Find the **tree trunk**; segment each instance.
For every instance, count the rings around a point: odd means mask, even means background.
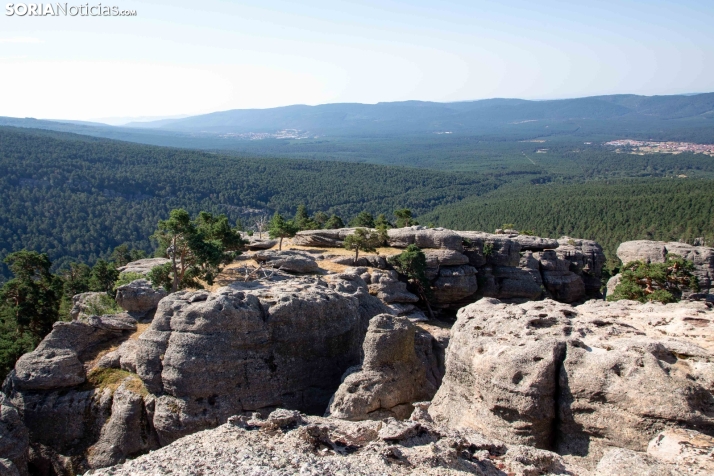
[[[356,251],[354,262],[355,266],[356,264],[358,259],[359,253],[359,247],[357,247],[355,251]]]
[[[176,292],[178,289],[178,277],[179,275],[176,263],[176,238],[174,237],[172,241],[173,252],[171,256],[172,260],[173,277],[172,284],[172,292]]]
[[[281,236],[279,240],[279,251],[283,250],[282,249],[282,245],[283,237]]]

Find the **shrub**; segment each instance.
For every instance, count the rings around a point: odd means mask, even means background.
[[[680,255],[668,254],[664,263],[646,263],[642,261],[636,261],[628,263],[622,268],[620,282],[616,287],[612,295],[607,297],[607,301],[617,301],[623,299],[634,300],[642,302],[655,302],[668,303],[678,301],[681,297],[683,290],[697,291],[699,289],[697,277],[692,274],[694,267],[693,262],[683,259]]]

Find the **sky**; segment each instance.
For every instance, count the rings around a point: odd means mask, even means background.
[[[177,0],[169,1],[103,0],[102,5],[137,11],[137,16],[7,16],[7,8],[0,15],[0,116],[104,121],[118,123],[123,119],[183,116],[231,109],[345,102],[375,103],[385,101],[420,100],[445,102],[500,97],[551,99],[625,93],[649,95],[714,92],[714,1],[695,1],[552,1],[449,1],[318,1],[255,1]],[[87,5],[86,1],[67,2],[68,6]]]

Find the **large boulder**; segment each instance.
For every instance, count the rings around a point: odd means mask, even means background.
[[[604,447],[613,446],[644,452],[649,442],[659,431],[679,427],[695,429],[706,434],[714,434],[713,394],[714,364],[712,337],[714,333],[714,312],[704,303],[690,302],[666,305],[594,301],[575,307],[549,300],[513,305],[486,298],[459,310],[447,352],[446,375],[429,411],[437,421],[455,427],[471,428],[508,442],[553,449],[561,453],[598,458]]]
[[[519,265],[521,248],[521,244],[507,235],[468,231],[458,232],[466,244],[464,253],[469,257],[470,263],[474,267],[478,268],[485,265],[515,267]]]
[[[441,248],[459,251],[463,251],[462,238],[457,232],[441,228],[428,228],[421,226],[411,226],[413,227],[397,228],[388,230],[388,242],[390,246],[398,248],[405,248],[413,243],[420,248]]]
[[[117,288],[116,297],[117,304],[133,316],[138,317],[142,317],[156,309],[159,301],[167,295],[166,291],[162,289],[154,289],[149,281],[141,278],[130,283],[121,286]]]
[[[246,249],[252,251],[261,250],[265,250],[270,249],[279,244],[279,240],[275,239],[259,239],[255,237],[250,237],[246,245],[245,244]]]
[[[573,272],[581,277],[587,295],[593,297],[597,298],[601,297],[600,290],[602,286],[602,270],[606,262],[606,257],[602,248],[597,242],[591,240],[577,239],[567,237],[563,237],[558,240],[559,245],[556,250],[557,257],[569,263],[569,271]]]
[[[547,250],[533,255],[539,260],[543,284],[550,297],[561,302],[570,303],[578,301],[582,299],[586,296],[586,288],[582,277],[571,270],[571,262],[563,258],[554,250]]]
[[[475,294],[478,289],[478,285],[476,275],[476,269],[468,265],[456,266],[440,267],[438,276],[432,284],[433,300],[435,304],[441,306],[458,304]]]
[[[86,317],[97,314],[97,311],[103,307],[103,300],[109,296],[104,292],[87,292],[83,293],[77,294],[72,297],[72,307],[70,310],[70,315],[74,320],[82,317]]]
[[[438,388],[427,377],[428,369],[417,355],[415,348],[415,338],[418,330],[407,318],[383,314],[372,318],[363,344],[364,358],[362,365],[348,370],[343,381],[330,403],[327,414],[337,418],[352,420],[379,419],[390,417],[401,419],[409,418],[414,408],[412,403],[431,399]]]
[[[254,260],[267,266],[291,273],[314,273],[320,270],[314,257],[310,253],[292,250],[275,251],[274,250],[257,252],[253,257]]]
[[[369,277],[369,288],[370,294],[374,295],[387,304],[396,303],[415,303],[419,301],[419,297],[408,291],[406,282],[400,281],[397,271],[392,271],[374,270]]]
[[[4,467],[0,465],[0,474],[5,475],[17,474],[24,476],[28,474],[27,462],[29,443],[29,433],[15,407],[7,397],[2,393],[0,393],[0,461],[5,460]]]
[[[478,270],[478,280],[481,294],[486,297],[492,297],[500,299],[537,299],[543,296],[543,282],[540,270],[540,264],[531,251],[526,251],[521,258],[518,267],[498,266],[487,265]]]
[[[131,262],[121,267],[117,268],[120,273],[134,273],[146,275],[154,268],[172,262],[166,258],[147,258]]]
[[[140,336],[136,364],[137,372],[151,393],[158,395],[153,422],[162,444],[193,432],[218,425],[231,415],[243,412],[264,410],[280,406],[314,413],[323,412],[346,369],[359,363],[366,324],[372,316],[362,311],[359,298],[316,279],[297,279],[266,286],[236,285],[210,293],[205,291],[173,293],[161,301],[149,330]],[[344,283],[345,289],[353,285],[363,293],[366,286],[357,276],[353,276],[354,284]]]
[[[309,247],[328,247],[339,248],[343,247],[345,238],[349,235],[353,234],[356,228],[342,228],[340,229],[306,230],[298,232],[292,240],[294,245]]]
[[[469,258],[461,252],[449,249],[426,249],[424,252],[428,268],[437,268],[441,266],[455,266],[467,264],[469,263]]]

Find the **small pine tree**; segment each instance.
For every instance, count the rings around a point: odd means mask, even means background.
[[[413,218],[411,210],[405,208],[403,209],[394,210],[394,214],[397,219],[396,224],[397,228],[407,227],[412,226],[416,224],[416,222]]]
[[[299,231],[304,230],[309,230],[318,228],[316,223],[311,219],[309,217],[307,209],[305,205],[302,204],[298,206],[296,214],[294,218],[293,222],[295,226]]]
[[[345,227],[344,223],[341,218],[334,214],[325,222],[324,227],[324,229],[338,229],[343,228]]]
[[[372,252],[376,251],[376,248],[384,244],[387,239],[386,231],[382,230],[370,231],[363,228],[357,228],[353,234],[347,236],[344,241],[344,246],[346,249],[355,251],[354,263],[358,260],[359,255],[359,251]]]
[[[422,300],[426,304],[431,317],[433,318],[433,312],[430,306],[430,300],[432,296],[431,284],[426,276],[426,272],[427,266],[425,254],[418,246],[411,244],[401,254],[390,257],[388,261],[399,273],[407,277],[408,281],[413,287]]]
[[[282,245],[283,239],[293,237],[299,230],[292,221],[287,221],[276,211],[270,223],[269,233],[271,238],[279,238],[279,250],[282,250]]]
[[[100,292],[106,292],[110,297],[113,293],[114,284],[119,275],[119,272],[113,264],[99,258],[92,269],[89,281],[89,287],[91,291]]]
[[[676,302],[681,298],[682,292],[685,288],[696,292],[699,288],[697,277],[692,274],[694,267],[693,263],[677,255],[668,254],[664,263],[646,263],[642,261],[636,261],[628,263],[622,268],[620,282],[616,287],[612,295],[607,297],[607,301],[615,301],[625,299],[643,302],[653,301],[665,303]]]
[[[385,214],[379,214],[376,219],[375,222],[375,228],[381,229],[385,229],[385,230],[393,227],[392,225],[387,219]]]
[[[330,218],[326,213],[321,211],[318,211],[313,215],[312,220],[316,226],[316,228],[321,229],[325,227],[325,225],[329,219]]]
[[[358,227],[375,228],[375,223],[373,215],[367,211],[363,211],[356,216],[350,223],[350,226],[354,227]]]

